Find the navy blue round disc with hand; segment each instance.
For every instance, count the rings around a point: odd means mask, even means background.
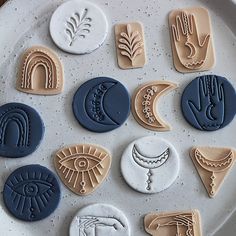
[[[75,94],[73,100],[73,111],[76,118],[83,127],[91,131],[100,133],[110,131],[115,129],[119,127],[124,123],[128,116],[130,112],[130,98],[127,89],[119,82],[111,78],[105,77],[98,77],[88,81],[81,85]]]
[[[28,221],[37,221],[45,218],[51,214],[57,207],[59,203],[61,194],[60,190],[60,186],[58,181],[54,174],[47,168],[39,165],[28,165],[19,168],[12,172],[5,183],[3,193],[3,199],[6,206],[10,213],[11,213],[17,218],[21,220]]]
[[[212,75],[204,75],[196,78],[188,84],[184,91],[182,95],[181,104],[182,111],[185,118],[192,126],[200,130],[209,131],[214,131],[224,127],[230,123],[233,119],[236,113],[236,94],[235,90],[229,81],[225,78],[220,76]]]
[[[44,133],[44,125],[42,120],[37,111],[31,107],[27,105],[19,103],[9,103],[0,107],[0,156],[5,157],[9,157],[14,158],[27,156],[36,150],[40,143],[43,137]]]

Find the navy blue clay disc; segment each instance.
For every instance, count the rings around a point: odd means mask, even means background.
[[[9,211],[17,218],[26,221],[37,221],[45,218],[51,214],[57,207],[59,203],[60,199],[60,187],[57,179],[51,171],[45,167],[38,165],[28,165],[19,168],[14,171],[8,178],[4,186],[3,195],[3,199],[6,206]]]
[[[207,75],[198,77],[188,84],[184,91],[182,95],[181,105],[183,114],[186,120],[194,127],[200,130],[209,131],[214,131],[224,127],[230,123],[233,119],[236,113],[236,93],[234,88],[226,78],[214,75]]]
[[[91,131],[100,133],[109,131],[113,130],[117,128],[123,124],[127,118],[130,112],[130,98],[128,92],[124,86],[119,82],[111,78],[103,77],[98,77],[88,81],[81,85],[77,91],[74,96],[73,103],[73,111],[76,118],[82,126]]]
[[[44,131],[44,125],[42,120],[37,111],[30,107],[24,104],[18,103],[9,103],[0,107],[0,156],[5,157],[9,157],[14,158],[27,156],[36,150],[40,143],[43,137]]]

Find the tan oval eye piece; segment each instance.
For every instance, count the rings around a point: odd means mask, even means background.
[[[110,154],[106,150],[101,147],[95,145],[85,144],[70,146],[58,151],[54,158],[54,164],[57,172],[62,181],[70,190],[79,195],[87,195],[91,193],[100,186],[106,177],[109,171],[111,164],[111,158]]]
[[[200,214],[198,210],[194,210],[190,211],[177,212],[155,213],[151,213],[146,215],[144,219],[144,223],[146,232],[153,236],[165,236],[176,235],[189,236],[200,236],[202,235],[201,228],[201,223]]]
[[[177,85],[171,82],[165,81],[152,81],[154,82],[147,83],[139,87],[134,94],[132,100],[132,112],[134,117],[139,124],[145,128],[150,130],[157,131],[167,131],[171,129],[171,127],[165,122],[161,119],[156,110],[156,104],[161,96],[174,89],[178,86]]]
[[[63,67],[58,57],[52,50],[45,47],[39,46],[35,46],[28,49],[23,55],[21,63],[16,87],[18,90],[26,93],[42,95],[53,95],[61,93],[63,89],[64,78],[63,71]]]

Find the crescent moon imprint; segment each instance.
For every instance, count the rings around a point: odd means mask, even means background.
[[[186,42],[185,45],[186,46],[190,49],[190,54],[186,57],[191,58],[195,57],[196,53],[196,49],[195,46],[191,43],[190,42]]]
[[[203,169],[213,172],[221,172],[229,168],[232,164],[234,160],[232,151],[230,151],[228,155],[225,157],[219,160],[212,160],[208,159],[202,155],[198,149],[196,149],[195,152],[195,156],[198,163]]]
[[[88,116],[94,121],[104,125],[119,125],[105,112],[103,101],[104,103],[104,98],[109,89],[113,87],[116,83],[112,82],[105,82],[97,85],[92,88],[88,93],[85,99],[85,109]]]
[[[156,104],[158,100],[161,96],[174,89],[178,86],[177,85],[171,82],[161,81],[155,81],[150,83],[142,85],[136,92],[133,97],[132,106],[132,110],[134,117],[139,124],[146,128],[150,130],[159,131],[166,131],[171,129],[171,127],[160,118],[156,111]]]

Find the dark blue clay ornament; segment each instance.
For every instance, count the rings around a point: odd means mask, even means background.
[[[181,104],[182,111],[185,118],[192,126],[200,130],[207,131],[214,131],[222,128],[229,124],[233,119],[236,113],[236,93],[234,88],[226,78],[220,76],[214,75],[207,75],[198,77],[188,84],[184,91],[182,95]]]
[[[44,133],[44,125],[42,120],[36,110],[27,105],[19,103],[9,103],[0,107],[0,156],[14,158],[27,156],[36,150],[40,143],[43,137]]]
[[[88,81],[81,85],[75,94],[73,100],[73,111],[76,118],[83,127],[91,131],[100,133],[110,131],[115,129],[119,127],[124,123],[128,116],[130,112],[130,98],[128,92],[124,86],[119,82],[111,78],[105,77],[98,77]]]
[[[26,221],[37,221],[45,218],[51,214],[57,207],[59,203],[60,199],[60,188],[59,183],[56,177],[50,170],[45,167],[38,165],[29,165],[18,168],[14,171],[8,178],[4,186],[3,195],[3,199],[6,206],[9,211],[17,218]]]

